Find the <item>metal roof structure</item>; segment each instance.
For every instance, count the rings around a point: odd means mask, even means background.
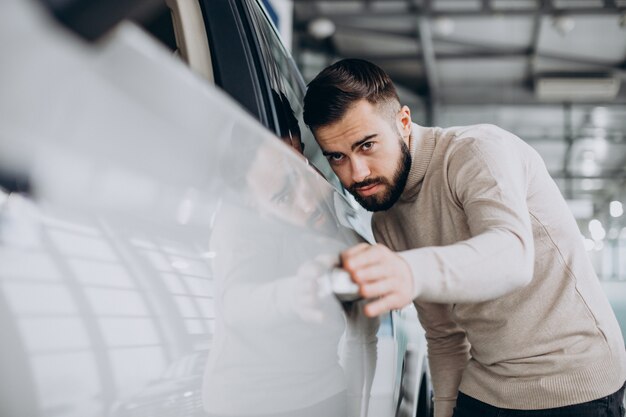
[[[370,60],[385,69],[400,87],[401,98],[411,107],[419,124],[443,126],[493,122],[515,133],[539,151],[565,196],[574,201],[583,200],[593,205],[582,218],[588,218],[605,211],[610,201],[626,197],[626,0],[364,0],[358,1],[294,0],[294,52],[306,78],[311,78],[324,66],[338,58],[355,57]],[[326,29],[326,33],[316,33],[316,25]]]

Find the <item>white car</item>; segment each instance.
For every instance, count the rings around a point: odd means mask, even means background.
[[[0,29],[3,61],[0,71],[0,177],[4,190],[0,195],[0,370],[0,415],[4,417],[197,416],[430,416],[430,386],[424,336],[412,306],[371,321],[361,314],[363,300],[347,300],[353,291],[338,267],[339,251],[370,238],[369,218],[342,190],[301,119],[304,83],[259,2],[250,0],[167,0],[150,20],[122,21],[91,45],[74,34],[98,34],[98,13],[72,14],[62,7],[78,2],[46,2],[48,8],[27,0],[6,0],[0,7]],[[105,9],[107,2],[81,2],[84,8],[94,4]],[[50,9],[67,28],[52,22]]]

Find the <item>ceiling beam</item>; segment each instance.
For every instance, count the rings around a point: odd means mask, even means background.
[[[412,29],[406,30],[395,30],[378,28],[362,27],[346,25],[340,23],[336,23],[336,27],[338,31],[345,32],[352,32],[362,34],[375,34],[385,36],[396,37],[400,37],[406,40],[411,40],[416,41],[418,36],[417,31]]]
[[[565,143],[566,147],[562,160],[562,167],[563,179],[565,179],[564,192],[566,198],[572,198],[574,191],[573,193],[572,173],[570,169],[571,157],[573,152],[574,138],[574,133],[572,117],[572,103],[568,103],[564,105],[563,133],[564,131],[563,139]]]
[[[416,21],[417,40],[419,41],[419,50],[423,69],[424,79],[426,87],[424,97],[426,125],[432,126],[436,124],[436,111],[439,100],[439,79],[438,72],[436,68],[435,53],[432,37],[432,31],[429,19],[418,14]],[[408,9],[414,13],[418,7],[413,0],[406,0]],[[432,9],[432,0],[422,0],[422,6],[428,9]]]
[[[547,59],[558,61],[567,62],[574,64],[584,65],[596,68],[598,70],[609,72],[622,78],[626,75],[626,70],[623,69],[620,64],[617,64],[592,60],[575,56],[541,52],[536,54],[537,57]]]
[[[439,17],[480,17],[501,16],[533,16],[537,14],[552,16],[557,15],[617,15],[626,11],[626,7],[591,7],[569,8],[543,7],[522,9],[512,8],[494,8],[492,5],[489,10],[485,10],[482,6],[478,9],[446,9],[440,10],[432,8],[432,6],[416,6],[413,10],[405,11],[386,11],[382,10],[370,11],[364,7],[361,11],[338,11],[326,10],[323,16],[332,19],[356,19],[361,18],[394,19],[411,17],[416,18],[420,16]],[[295,3],[317,2],[319,0],[294,0]]]
[[[454,53],[437,53],[436,57],[438,61],[465,60],[472,59],[490,59],[513,58],[522,58],[531,56],[531,51],[526,48],[516,48],[518,49],[488,50],[482,50]],[[543,53],[535,52],[535,57],[590,66],[599,71],[609,72],[621,77],[626,76],[626,71],[621,64],[616,64],[591,60],[574,56],[549,53]],[[415,55],[411,53],[391,54],[382,54],[360,53],[359,56],[363,59],[375,61],[389,61],[408,60],[412,61],[416,59]],[[579,75],[580,71],[571,73]]]
[[[499,45],[488,45],[447,37],[428,36],[432,43],[445,43],[470,48],[470,51],[455,53],[436,53],[437,60],[487,59],[509,57],[529,57],[542,58],[590,66],[602,70],[619,74],[626,73],[626,61],[617,64],[609,62],[593,60],[579,56],[539,52],[537,46],[540,28],[540,23],[536,21],[533,27],[531,47],[527,48],[506,48]],[[338,26],[339,31],[353,32],[366,35],[373,34],[398,37],[406,40],[415,41],[418,34],[411,31],[400,32],[391,30],[363,28],[346,25]],[[412,53],[402,54],[367,54],[363,53],[361,58],[381,61],[388,60],[413,60],[417,57]],[[433,49],[433,57],[435,53]]]
[[[617,63],[594,60],[579,56],[541,52],[535,49],[534,54],[535,58],[541,58],[571,63],[593,67],[599,70],[610,72],[616,75],[623,77],[626,73],[621,63]],[[528,56],[533,53],[533,49],[511,51],[511,48],[504,48],[501,46],[480,44],[459,39],[435,37],[433,41],[471,48],[475,50],[464,57],[463,54],[459,54],[459,59],[470,57],[472,53],[483,54],[487,58],[491,53],[493,58],[501,56],[512,56],[513,52]],[[446,55],[438,54],[438,59],[455,59],[454,54],[448,54]]]
[[[481,3],[481,7],[483,12],[486,13],[492,13],[492,9],[491,0],[482,0]]]
[[[554,3],[553,5],[553,0],[539,0],[539,7],[537,11],[544,14],[550,14],[548,15],[554,14],[555,10]]]
[[[521,83],[505,87],[499,88],[497,92],[491,92],[495,88],[491,85],[485,85],[482,96],[478,93],[469,95],[465,94],[457,96],[447,91],[440,92],[440,106],[466,105],[477,106],[491,105],[504,106],[531,106],[535,107],[539,106],[552,107],[556,105],[563,105],[559,102],[547,102],[539,101],[532,93],[522,94],[516,91],[526,86]],[[591,105],[595,106],[618,105],[626,105],[626,97],[620,96],[607,102],[606,100],[582,101],[576,101],[575,105]]]
[[[534,77],[537,58],[538,48],[540,36],[542,17],[540,12],[537,12],[533,18],[531,33],[531,37],[530,44],[528,51],[528,59],[526,72],[528,80]],[[548,0],[540,0],[540,7],[541,9],[549,7],[552,7],[552,3]]]
[[[550,176],[554,179],[580,180],[589,179],[616,181],[620,181],[626,179],[626,171],[622,170],[613,170],[601,175],[592,176],[576,175],[572,174],[568,175],[568,174],[561,171],[550,173]]]
[[[439,81],[438,72],[436,68],[436,60],[429,19],[422,17],[418,19],[418,31],[423,67],[428,90],[428,100],[429,114],[427,118],[427,125],[436,125],[435,114],[439,99]]]
[[[529,50],[526,48],[511,48],[510,50],[494,51],[485,50],[485,51],[478,50],[474,51],[447,53],[437,53],[437,60],[456,60],[479,59],[490,59],[513,58],[523,58],[529,56]]]
[[[437,61],[452,60],[483,59],[516,58],[522,58],[528,56],[528,50],[525,48],[521,49],[513,49],[509,51],[472,51],[456,53],[437,53],[436,56]],[[362,53],[358,55],[363,59],[377,61],[384,61],[413,60],[417,59],[415,54],[409,53],[390,54]]]

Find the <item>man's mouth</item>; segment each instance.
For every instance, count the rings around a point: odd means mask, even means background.
[[[381,184],[380,182],[375,182],[377,183],[367,185],[365,186],[356,188],[356,192],[357,191],[359,195],[366,197],[374,194],[378,191]]]

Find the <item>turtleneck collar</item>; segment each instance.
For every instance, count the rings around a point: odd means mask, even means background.
[[[421,185],[433,154],[435,146],[435,128],[429,127],[423,127],[413,123],[412,125],[409,145],[412,158],[411,166],[405,188],[399,200],[411,200],[415,198],[421,189]]]

